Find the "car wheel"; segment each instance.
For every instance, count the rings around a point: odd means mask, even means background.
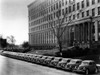
[[[95,71],[95,73],[98,73],[98,68],[96,68]]]
[[[89,74],[89,70],[87,69],[86,68],[85,74],[88,75]]]

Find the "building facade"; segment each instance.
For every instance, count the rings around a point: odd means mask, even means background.
[[[29,43],[33,46],[37,48],[51,48],[57,45],[57,40],[55,36],[53,34],[50,29],[51,28],[50,24],[53,23],[54,25],[58,23],[56,15],[59,8],[60,6],[61,10],[60,15],[63,16],[63,13],[66,12],[67,14],[67,15],[64,21],[63,25],[66,25],[68,21],[68,20],[72,20],[72,21],[68,26],[65,32],[64,31],[63,39],[66,40],[66,44],[65,46],[67,47],[75,45],[78,45],[80,47],[91,47],[91,45],[95,43],[100,41],[100,0],[37,0],[35,1],[29,5],[28,4],[28,9],[29,15],[28,13],[29,23]],[[53,21],[51,21],[52,19],[53,17]]]

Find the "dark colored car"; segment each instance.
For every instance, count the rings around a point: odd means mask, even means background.
[[[99,71],[97,66],[95,62],[96,61],[90,60],[85,60],[79,65],[78,69],[77,67],[75,71],[77,72],[81,72],[86,74],[87,75],[90,73],[95,72],[93,73],[97,73]]]

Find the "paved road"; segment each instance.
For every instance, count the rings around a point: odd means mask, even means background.
[[[79,74],[73,73],[60,70],[59,70],[52,68],[47,67],[39,65],[26,62],[18,60],[5,57],[0,55],[0,75],[81,75]]]

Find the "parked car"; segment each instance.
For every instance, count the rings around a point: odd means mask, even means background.
[[[58,62],[57,66],[58,68],[62,68],[63,69],[67,63],[69,63],[71,60],[71,58],[64,58],[59,62]]]
[[[76,67],[80,65],[82,61],[81,59],[72,59],[67,65],[66,63],[65,69],[68,70],[73,71],[75,67]]]
[[[42,56],[44,55],[37,55],[35,59],[35,62],[38,63],[39,63],[40,58],[44,57]]]
[[[97,66],[95,62],[96,61],[90,60],[86,60],[82,61],[82,62],[79,66],[79,67],[74,70],[77,72],[81,72],[86,74],[87,75],[90,73],[95,72],[93,73],[97,73],[99,71]]]
[[[63,59],[60,57],[55,57],[54,60],[51,61],[49,65],[55,67],[57,67],[58,62],[59,62]]]
[[[37,58],[37,55],[34,55],[31,60],[31,62],[35,63]]]
[[[43,56],[39,61],[40,64],[45,64],[45,59],[49,58],[47,57],[49,56]]]
[[[47,65],[49,65],[52,60],[54,60],[54,57],[52,56],[48,56],[48,58],[44,60],[44,63]]]

